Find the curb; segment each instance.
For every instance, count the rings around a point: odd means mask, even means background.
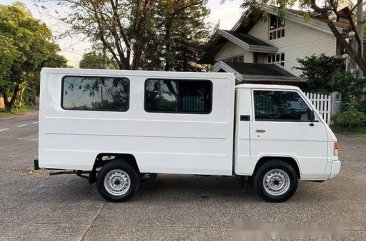
[[[19,117],[17,116],[11,116],[13,117],[0,118],[0,120],[8,120],[13,119]]]
[[[7,120],[14,119],[20,117],[26,116],[30,114],[32,114],[36,112],[38,112],[38,110],[30,110],[32,111],[22,113],[14,114],[14,116],[8,117],[0,118],[0,122],[2,120]]]

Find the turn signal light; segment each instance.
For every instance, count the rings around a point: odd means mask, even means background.
[[[338,153],[339,145],[336,141],[334,144],[334,155],[337,156],[338,156]]]

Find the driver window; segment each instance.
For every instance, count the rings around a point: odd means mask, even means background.
[[[254,97],[255,119],[257,121],[277,121],[300,122],[311,122],[311,110],[305,102],[297,92],[291,91],[274,91],[254,90]]]

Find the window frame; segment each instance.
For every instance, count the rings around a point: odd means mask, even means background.
[[[64,75],[61,80],[61,101],[60,105],[63,110],[68,111],[78,111],[97,112],[113,112],[124,113],[129,111],[130,107],[131,92],[129,91],[131,90],[130,85],[130,79],[126,77],[114,76],[108,76],[84,75]],[[128,105],[126,110],[125,111],[107,110],[90,110],[74,109],[70,109],[64,108],[63,104],[64,96],[64,82],[66,77],[70,77],[89,78],[121,78],[127,80],[128,92]]]
[[[226,63],[245,63],[245,56],[244,54],[242,55],[238,55],[230,57],[228,57],[220,59],[222,61]]]
[[[282,67],[280,68],[285,68],[285,53],[283,52],[279,53],[272,54],[267,56],[267,63],[270,64],[277,64],[275,65]],[[277,56],[279,60],[278,62],[277,60]],[[271,60],[274,58],[274,61]],[[282,57],[283,55],[283,59]],[[282,64],[283,62],[283,66]]]
[[[207,79],[176,79],[170,78],[146,78],[144,84],[144,109],[146,113],[156,113],[175,114],[184,114],[203,115],[208,115],[212,113],[213,107],[213,83],[211,80]],[[210,106],[209,111],[205,112],[183,112],[165,111],[150,111],[146,109],[146,92],[147,82],[150,80],[161,80],[180,81],[205,81],[209,82],[211,87],[210,98]]]
[[[257,120],[255,114],[255,104],[254,91],[262,91],[275,92],[273,91],[282,92],[292,92],[297,93],[307,106],[312,113],[313,111],[316,119],[317,117],[315,110],[312,107],[307,101],[307,100],[303,98],[302,94],[298,91],[297,90],[283,89],[251,89],[251,93],[252,97],[251,96],[252,106],[252,111],[253,121],[258,122],[278,122],[297,123],[312,123],[312,121],[310,120],[303,121],[301,120],[279,120],[273,119]],[[314,122],[319,122],[319,120],[314,120]]]
[[[280,23],[279,18],[277,15],[273,14],[269,14],[268,29],[268,40],[274,40],[285,37],[285,34],[286,20],[284,19],[283,18],[284,24],[283,26],[280,26],[279,21]],[[276,17],[277,24],[277,28],[271,29],[271,17],[274,16]],[[281,37],[278,37],[278,32],[280,32]],[[271,39],[271,34],[274,33],[272,36],[273,37]],[[274,38],[273,36],[274,34],[275,36]]]

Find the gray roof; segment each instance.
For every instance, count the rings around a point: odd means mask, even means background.
[[[303,80],[287,71],[281,67],[277,65],[273,64],[247,63],[240,63],[226,62],[220,61],[215,64],[214,71],[218,71],[233,72],[235,75],[238,82],[244,82],[242,83],[251,82],[302,82]]]
[[[275,64],[270,64],[250,63],[240,63],[226,62],[227,65],[234,69],[239,73],[243,75],[253,75],[272,76],[276,76],[293,77],[297,77],[284,69]]]

